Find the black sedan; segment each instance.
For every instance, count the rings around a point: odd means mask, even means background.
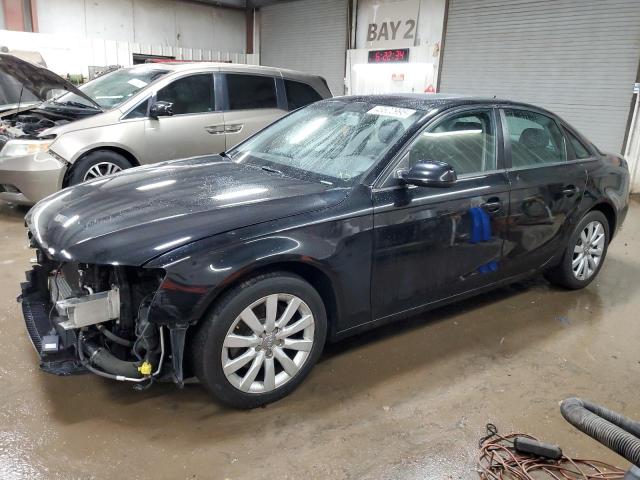
[[[27,327],[45,371],[63,375],[84,371],[145,386],[157,381],[182,382],[193,375],[218,399],[235,407],[251,408],[281,399],[302,382],[317,360],[327,339],[333,340],[543,272],[550,281],[573,290],[587,286],[603,266],[608,244],[627,215],[630,176],[623,158],[604,154],[563,120],[546,110],[514,102],[434,95],[345,97],[322,101],[292,113],[226,153],[141,167],[63,190],[38,203],[26,216],[31,244],[37,251],[36,264],[22,285],[21,299]]]

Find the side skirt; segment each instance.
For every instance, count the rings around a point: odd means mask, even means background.
[[[409,317],[469,298],[531,277],[543,271],[552,263],[550,259],[544,266],[539,269],[512,276],[489,285],[419,306],[379,318],[369,322],[346,329],[336,333],[331,339],[331,341],[337,341],[362,332],[405,318]]]

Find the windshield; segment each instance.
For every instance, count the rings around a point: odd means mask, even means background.
[[[110,109],[115,108],[152,82],[165,75],[169,71],[155,68],[143,67],[135,67],[128,69],[121,69],[97,78],[79,87],[88,96],[104,109]],[[95,108],[88,100],[72,92],[68,92],[53,101],[58,104],[80,107],[85,106]]]
[[[349,102],[333,100],[313,104],[296,111],[229,152],[230,159],[239,163],[256,163],[275,170],[292,173],[302,173],[310,177],[319,177],[329,183],[336,181],[343,183],[352,183],[383,157],[409,127],[419,119],[424,112],[403,108],[384,106],[361,102]]]

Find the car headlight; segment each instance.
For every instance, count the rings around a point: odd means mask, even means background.
[[[7,142],[0,152],[0,157],[4,158],[11,157],[16,157],[36,154],[38,153],[47,151],[49,147],[53,142],[53,139],[45,140],[26,140],[14,139]]]

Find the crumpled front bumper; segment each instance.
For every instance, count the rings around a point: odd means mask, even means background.
[[[57,317],[52,317],[52,306],[50,302],[46,276],[39,266],[26,273],[26,282],[21,283],[22,294],[17,298],[21,304],[27,331],[34,347],[40,358],[40,368],[45,372],[57,375],[68,375],[87,372],[80,362],[76,352],[77,338],[75,331],[62,328],[56,321]]]
[[[43,198],[61,189],[67,165],[52,156],[47,151],[36,154],[18,157],[0,158],[0,200],[27,205],[33,205]]]

